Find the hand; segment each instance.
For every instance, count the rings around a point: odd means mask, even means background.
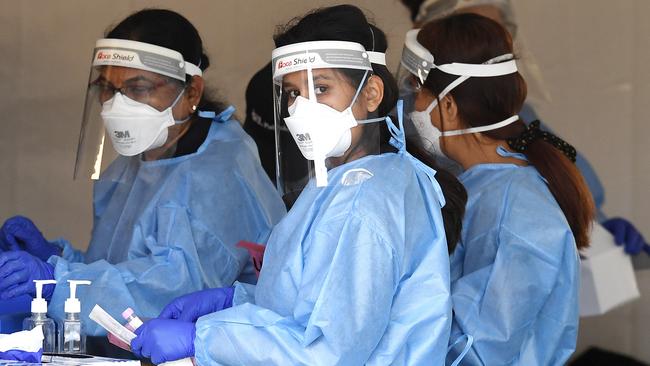
[[[15,216],[5,221],[0,230],[0,246],[4,250],[24,250],[46,262],[51,255],[60,255],[61,249],[55,245],[46,240],[33,222],[28,218],[21,216]]]
[[[154,364],[159,364],[165,362],[181,359],[194,356],[194,342],[196,330],[194,323],[175,320],[157,318],[146,322],[134,331],[138,336],[131,341],[131,347],[132,351],[136,356],[150,358]]]
[[[226,287],[222,288],[208,289],[192,293],[176,298],[165,307],[160,314],[158,318],[167,319],[175,319],[188,322],[195,322],[201,316],[221,310],[232,306],[232,301],[234,293],[234,287]]]
[[[37,364],[41,362],[42,353],[42,349],[36,352],[29,352],[17,350],[9,350],[5,352],[0,352],[0,360],[6,360],[23,361],[17,365],[23,364],[22,362],[33,363]]]
[[[602,223],[602,226],[606,228],[614,237],[617,245],[623,245],[626,253],[633,255],[640,253],[643,250],[650,254],[650,247],[641,234],[634,226],[632,223],[625,219],[621,218],[612,218]]]
[[[12,251],[0,253],[0,299],[4,300],[16,297],[25,294],[35,297],[36,293],[35,285],[33,280],[43,280],[54,279],[54,267],[50,264],[24,251]],[[54,286],[44,284],[42,297],[49,300],[54,290]]]

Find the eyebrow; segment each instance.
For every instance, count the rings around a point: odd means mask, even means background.
[[[315,82],[319,80],[326,80],[330,81],[331,80],[335,80],[330,76],[322,74],[318,74],[320,75],[314,75],[313,79],[314,79]],[[296,86],[294,83],[286,81],[286,82],[283,81],[282,87],[285,88],[296,88]],[[307,84],[306,82],[303,84]]]
[[[321,74],[317,75],[316,75],[313,77],[314,81],[321,80],[319,79],[328,80],[333,80],[333,78],[327,75]]]

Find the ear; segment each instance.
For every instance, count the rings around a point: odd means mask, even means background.
[[[204,81],[202,77],[195,75],[193,75],[191,81],[186,88],[185,94],[187,97],[190,109],[193,106],[197,106],[203,94],[204,88]],[[190,111],[191,114],[194,111]]]
[[[368,79],[366,86],[364,88],[363,93],[366,99],[367,111],[370,113],[375,112],[383,99],[384,91],[384,85],[383,81],[380,77],[375,75],[371,75]]]
[[[455,100],[451,94],[448,94],[440,100],[439,105],[440,109],[442,113],[445,126],[445,130],[455,130],[463,128],[459,117],[458,107]]]

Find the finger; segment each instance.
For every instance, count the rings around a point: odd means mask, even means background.
[[[28,271],[23,269],[15,272],[4,278],[0,280],[0,291],[2,291],[2,295],[8,295],[8,291],[11,287],[24,284],[28,284],[32,286],[34,284],[28,281]]]
[[[161,364],[167,361],[167,357],[165,356],[164,351],[158,348],[155,348],[151,355],[150,360],[151,358],[152,363],[156,364],[157,365]]]
[[[27,266],[23,262],[15,260],[11,260],[0,266],[0,281],[10,276],[15,273],[23,271],[27,269]]]
[[[142,346],[142,337],[138,336],[131,341],[131,350],[133,354],[140,358],[144,357],[143,356],[141,352]],[[142,329],[141,325],[136,331]]]
[[[4,238],[10,249],[10,250],[14,251],[21,250],[22,248],[20,244],[13,235],[8,235]]]
[[[640,253],[643,247],[643,241],[640,234],[636,231],[631,231],[633,232],[629,232],[627,238],[626,238],[628,243],[630,247],[633,252],[632,254],[636,254]]]
[[[8,300],[9,299],[14,298],[23,295],[30,294],[32,290],[33,286],[33,284],[28,282],[26,282],[16,286],[8,291],[6,291]]]
[[[182,313],[178,307],[176,305],[174,301],[166,306],[165,307],[161,312],[158,318],[167,319],[178,319],[178,317],[182,315]]]
[[[177,319],[181,321],[190,322],[194,323],[200,316],[194,311],[186,311],[182,313],[181,313],[179,317]]]
[[[18,251],[9,251],[11,252],[6,252],[0,253],[0,267],[1,267],[6,263],[10,261],[18,260],[22,257],[24,252]]]

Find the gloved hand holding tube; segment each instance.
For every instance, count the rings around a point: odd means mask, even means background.
[[[5,221],[0,230],[0,248],[4,251],[13,251],[24,250],[42,260],[47,261],[51,255],[61,255],[61,249],[57,246],[51,243],[46,240],[33,222],[29,218],[22,216],[15,216]]]
[[[190,357],[194,357],[195,352],[194,345],[196,330],[195,323],[169,319],[164,319],[156,318],[146,322],[136,330],[137,337],[131,341],[131,348],[133,353],[139,357],[146,357],[151,359],[153,363],[159,364],[186,359],[191,362]]]

